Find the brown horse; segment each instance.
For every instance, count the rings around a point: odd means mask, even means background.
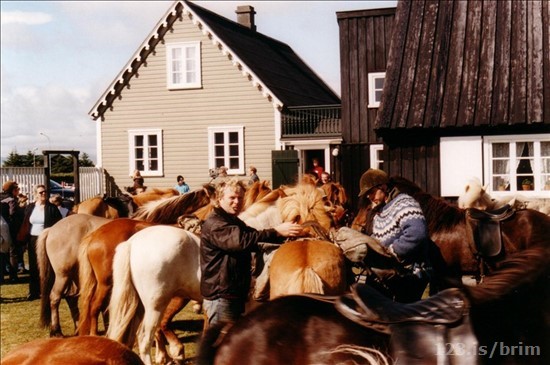
[[[52,365],[70,364],[73,365],[97,365],[101,364],[120,365],[139,365],[143,364],[139,356],[129,348],[118,342],[104,337],[90,336],[81,337],[38,339],[18,346],[2,358],[1,365],[31,365],[35,364]]]
[[[113,219],[123,217],[131,217],[139,207],[149,202],[172,197],[179,195],[179,192],[172,188],[166,189],[161,189],[155,188],[137,195],[122,194],[117,197],[95,197],[88,199],[73,207],[73,212],[93,215]]]

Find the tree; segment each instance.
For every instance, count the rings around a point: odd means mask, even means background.
[[[16,150],[12,150],[2,165],[4,167],[44,167],[44,156],[35,154],[30,150],[24,155],[18,154]],[[52,173],[68,173],[73,171],[73,163],[72,156],[66,156],[57,154],[59,155],[51,155],[51,169]],[[87,153],[83,153],[79,159],[79,167],[92,167],[96,165],[89,159],[89,155]]]

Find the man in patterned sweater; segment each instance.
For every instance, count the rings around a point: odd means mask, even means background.
[[[371,236],[377,240],[399,263],[402,269],[401,275],[389,275],[380,278],[391,292],[395,300],[402,301],[412,301],[420,299],[428,280],[427,275],[427,252],[429,237],[425,217],[418,202],[412,197],[399,191],[396,186],[391,186],[390,179],[384,171],[376,169],[369,169],[362,176],[360,182],[360,196],[367,196],[373,205],[372,226]]]

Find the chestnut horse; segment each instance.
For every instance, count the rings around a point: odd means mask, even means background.
[[[104,217],[113,219],[123,217],[129,217],[133,216],[135,210],[141,206],[151,201],[155,201],[180,195],[179,192],[172,188],[166,189],[161,189],[155,188],[137,195],[122,194],[117,197],[93,197],[84,201],[73,207],[73,213],[81,213]]]
[[[117,342],[104,337],[90,336],[83,336],[81,337],[59,338],[39,339],[20,345],[12,350],[3,357],[1,363],[3,365],[29,365],[36,364],[51,365],[60,364],[83,365],[97,365],[101,364],[122,365],[139,365],[143,364],[139,356],[129,348]]]

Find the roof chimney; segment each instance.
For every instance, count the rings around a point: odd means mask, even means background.
[[[254,15],[256,14],[253,7],[248,5],[243,5],[245,6],[238,6],[236,11],[237,15],[237,22],[242,25],[249,28],[253,31],[256,31],[256,27],[254,19]]]

